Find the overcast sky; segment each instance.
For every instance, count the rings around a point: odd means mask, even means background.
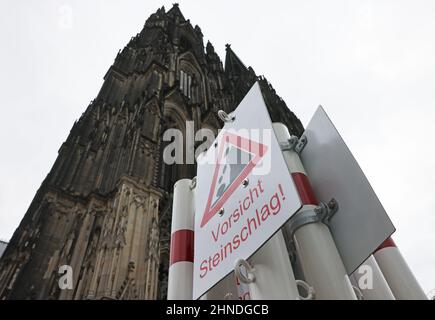
[[[323,105],[357,159],[398,230],[393,237],[426,292],[435,287],[435,149],[435,2],[430,0],[316,1],[210,1],[179,1],[184,16],[202,28],[205,42],[210,39],[223,60],[226,43],[231,43],[233,49],[246,65],[251,65],[258,74],[264,74],[306,126],[319,103]],[[2,0],[0,4],[0,37],[2,45],[0,52],[0,98],[1,103],[0,132],[0,238],[8,240],[18,225],[42,181],[54,163],[60,145],[66,138],[73,123],[99,91],[105,74],[119,50],[125,46],[131,37],[141,30],[146,19],[162,5],[169,9],[174,1],[130,0],[76,0],[72,1],[28,0]]]

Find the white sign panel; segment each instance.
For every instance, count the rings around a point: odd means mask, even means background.
[[[237,259],[247,259],[256,251],[301,207],[301,202],[272,128],[272,124],[258,82],[251,89],[234,112],[235,121],[227,122],[208,151],[198,158],[197,177],[197,185],[195,191],[195,232],[193,298],[197,299],[233,270]]]
[[[332,197],[337,200],[339,207],[338,211],[331,220],[331,231],[347,271],[349,275],[372,254],[377,247],[396,230],[393,225],[363,172],[338,132],[322,107],[319,107],[308,125],[304,134],[308,141],[301,154],[301,159],[318,200],[327,203]]]

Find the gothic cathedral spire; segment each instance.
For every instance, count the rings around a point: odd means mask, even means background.
[[[302,134],[302,125],[264,77],[257,77],[253,69],[244,65],[228,45],[224,68],[210,41],[204,49],[202,30],[186,20],[176,3],[167,13],[163,7],[151,15],[140,32],[130,39],[126,47],[120,50],[105,76],[101,90],[72,128],[66,140],[61,146],[55,163],[40,187],[10,242],[0,261],[0,299],[162,299],[166,297],[172,187],[179,178],[192,178],[195,174],[195,165],[165,165],[162,160],[163,144],[162,137],[165,128],[186,129],[186,120],[194,121],[195,129],[206,127],[216,131],[220,125],[215,112],[220,109],[232,111],[252,84],[258,80],[273,120],[283,122],[297,135]],[[61,265],[71,266],[73,273],[72,290],[60,290],[58,283],[58,270]]]

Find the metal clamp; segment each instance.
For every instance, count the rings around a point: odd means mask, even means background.
[[[289,228],[290,237],[292,238],[297,229],[307,224],[311,223],[322,222],[329,227],[331,219],[338,210],[338,205],[337,201],[333,198],[327,203],[322,202],[315,208],[300,212],[295,215],[290,219]]]
[[[218,113],[218,117],[224,122],[233,122],[235,119],[235,115],[231,114],[233,113],[228,114],[224,111],[223,110],[219,110]]]
[[[308,142],[307,136],[303,135],[299,138],[296,136],[291,136],[286,142],[282,142],[280,143],[280,147],[282,151],[294,151],[299,154],[300,154]]]
[[[189,186],[190,190],[192,190],[196,188],[197,182],[197,177],[195,177],[197,176],[193,177],[191,181]]]
[[[280,142],[279,144],[282,151],[290,151],[294,150],[295,147],[299,140],[297,136],[292,136],[285,142]]]
[[[307,293],[307,295],[305,296],[301,296],[299,293],[299,299],[302,300],[314,300],[315,296],[315,291],[313,287],[306,282],[302,280],[295,280],[296,284],[298,287],[302,287]]]
[[[328,226],[329,227],[330,226],[330,222],[333,217],[337,212],[339,208],[338,202],[333,198],[326,204],[324,203],[320,203],[321,207],[322,205],[322,210],[321,208],[323,215],[322,222]]]
[[[235,268],[234,269],[236,277],[243,283],[247,284],[251,283],[255,281],[255,276],[254,272],[255,270],[246,260],[242,259],[238,259],[235,264]],[[243,266],[246,271],[247,276],[243,273],[241,267]]]
[[[302,135],[295,147],[295,153],[296,151],[299,155],[301,153],[308,142],[308,137],[307,139],[306,135]]]

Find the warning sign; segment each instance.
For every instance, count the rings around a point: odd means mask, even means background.
[[[194,260],[194,279],[193,298],[197,299],[227,275],[234,270],[235,262],[240,258],[247,259],[253,254],[301,207],[299,196],[292,180],[273,130],[271,121],[258,84],[255,84],[234,112],[235,120],[225,124],[211,148],[198,159],[197,184],[195,195],[195,237]]]
[[[216,164],[207,204],[201,224],[201,228],[212,218],[236,189],[240,186],[243,181],[250,173],[263,156],[267,149],[266,145],[256,142],[234,134],[225,133],[222,138],[223,142],[218,153],[218,160]],[[249,161],[243,162],[244,159]]]

